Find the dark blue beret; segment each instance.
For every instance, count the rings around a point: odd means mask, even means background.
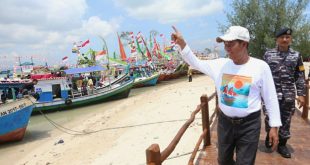
[[[291,35],[293,31],[291,30],[293,29],[289,28],[285,27],[286,28],[283,28],[276,33],[276,38],[280,37],[282,35]]]

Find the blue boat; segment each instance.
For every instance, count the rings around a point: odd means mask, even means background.
[[[157,81],[159,77],[159,73],[154,73],[154,74],[150,76],[136,77],[134,80],[134,82],[133,87],[135,88],[149,86],[155,86],[157,83]]]
[[[155,71],[149,68],[151,67],[143,66],[137,66],[139,67],[134,67],[130,68],[130,74],[131,76],[134,80],[133,88],[143,87],[148,86],[155,86],[159,77],[159,73],[155,72],[153,72]]]
[[[33,97],[29,96],[25,96],[22,98],[16,99],[15,89],[22,88],[22,86],[26,83],[22,82],[2,81],[0,83],[0,89],[2,93],[2,96],[0,106],[0,143],[10,142],[13,141],[19,141],[23,139],[29,120],[31,114],[33,109],[35,100]],[[12,93],[9,95],[13,98],[5,99],[2,97],[6,97],[7,96],[3,94],[8,94],[8,91]]]

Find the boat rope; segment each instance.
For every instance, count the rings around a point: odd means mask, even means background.
[[[52,120],[45,114],[40,110],[38,111],[43,115],[45,119],[51,123],[54,127],[63,132],[72,135],[85,135],[95,133],[102,131],[113,130],[127,128],[142,126],[158,124],[164,123],[179,122],[184,121],[182,122],[189,120],[187,119],[181,119],[171,120],[155,122],[141,124],[131,125],[115,127],[99,129],[99,130],[88,131],[84,130],[80,131],[70,129],[63,126],[57,123]],[[202,119],[200,118],[195,118],[198,119]]]
[[[82,135],[89,134],[89,133],[84,131],[80,131],[72,130],[61,125],[57,123],[52,120],[45,114],[40,110],[38,110],[49,123],[50,121],[51,125],[52,125],[57,129],[65,133],[72,135]]]

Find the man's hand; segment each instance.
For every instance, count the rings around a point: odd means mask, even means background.
[[[304,106],[305,104],[305,97],[303,96],[298,96],[297,102],[298,104],[299,109],[300,108]]]
[[[277,127],[272,127],[269,132],[269,141],[272,145],[272,151],[275,151],[277,148],[279,142],[278,131]]]
[[[177,30],[175,26],[172,26],[172,27],[174,31],[171,35],[171,40],[173,41],[180,46],[182,50],[183,50],[186,45],[186,43],[181,33]]]

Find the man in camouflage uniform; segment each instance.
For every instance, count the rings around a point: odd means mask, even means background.
[[[305,89],[304,68],[301,54],[289,47],[292,41],[292,29],[288,28],[284,28],[276,33],[276,39],[277,47],[273,49],[267,51],[264,55],[264,59],[269,65],[271,69],[278,97],[280,108],[281,117],[282,125],[279,129],[279,143],[277,151],[285,158],[290,158],[292,153],[287,149],[286,144],[291,135],[290,132],[290,128],[291,118],[294,113],[295,109],[295,98],[296,92],[295,88],[296,86],[298,96],[297,101],[300,109],[305,103]],[[268,123],[269,119],[267,114],[265,120],[265,122],[267,135],[265,144],[268,149],[271,145],[269,139],[268,133],[270,129]]]

